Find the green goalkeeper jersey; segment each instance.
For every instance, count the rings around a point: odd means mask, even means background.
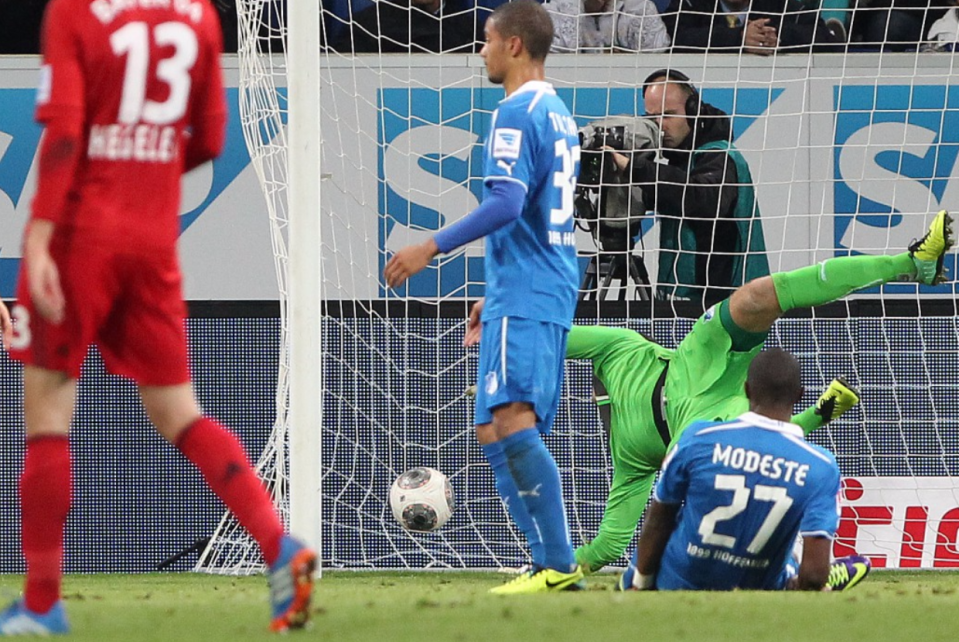
[[[629,329],[598,326],[574,326],[568,336],[566,358],[591,360],[594,373],[608,391],[610,407],[609,446],[613,467],[610,491],[602,520],[595,539],[576,549],[576,560],[589,570],[594,571],[619,558],[632,540],[648,499],[656,475],[668,448],[666,441],[673,443],[693,420],[702,419],[724,421],[738,416],[748,410],[744,384],[750,362],[762,348],[761,344],[748,351],[733,351],[731,337],[719,319],[718,306],[704,314],[675,350],[667,349]],[[662,401],[667,432],[663,436],[657,428],[653,408]],[[801,423],[807,433],[818,426],[818,419],[808,410]],[[657,382],[667,367],[660,400],[653,395]]]
[[[674,352],[648,340],[638,333],[628,329],[597,326],[574,326],[568,336],[566,358],[591,359],[594,373],[604,384],[609,395],[610,407],[609,445],[613,466],[613,477],[605,511],[596,537],[576,550],[577,561],[592,571],[618,558],[629,544],[646,505],[653,481],[666,452],[666,447],[653,421],[652,408],[652,394],[666,361]]]

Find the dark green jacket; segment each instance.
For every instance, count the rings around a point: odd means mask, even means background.
[[[769,269],[759,209],[749,168],[742,154],[726,140],[707,142],[692,153],[689,174],[695,175],[706,151],[723,151],[734,162],[736,179],[736,195],[727,210],[694,221],[687,210],[685,217],[660,216],[660,259],[658,279],[660,285],[676,285],[675,289],[667,288],[673,296],[686,299],[699,299],[705,297],[707,306],[726,297],[736,288],[756,277],[768,275]],[[722,209],[724,205],[721,199],[717,207]],[[708,281],[709,291],[704,288]]]

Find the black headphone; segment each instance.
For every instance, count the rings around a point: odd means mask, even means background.
[[[685,107],[687,117],[692,120],[700,117],[702,104],[699,92],[692,83],[690,78],[683,73],[679,71],[667,68],[663,68],[656,71],[647,76],[643,83],[642,95],[645,100],[647,88],[652,84],[662,84],[662,80],[658,83],[652,83],[656,78],[664,78],[669,81],[679,84],[685,87],[688,92],[688,96]]]

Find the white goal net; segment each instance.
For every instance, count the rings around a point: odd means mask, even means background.
[[[503,88],[490,83],[471,39],[464,52],[431,53],[438,45],[456,49],[453,29],[477,28],[487,14],[481,5],[440,2],[444,36],[401,54],[395,11],[369,23],[378,3],[324,3],[321,14],[303,17],[298,1],[240,0],[241,118],[271,219],[283,315],[276,425],[258,466],[284,512],[316,509],[324,568],[488,568],[526,564],[522,535],[511,527],[473,434],[471,400],[464,392],[474,382],[477,354],[460,346],[469,302],[483,295],[483,253],[479,243],[440,259],[398,291],[387,290],[379,274],[392,252],[462,217],[478,204],[482,174],[482,144]],[[897,253],[923,233],[932,211],[959,208],[959,74],[945,44],[898,40],[871,43],[842,12],[848,42],[827,54],[782,50],[773,55],[684,50],[557,53],[547,59],[546,72],[582,127],[616,116],[644,116],[642,82],[654,69],[667,68],[688,75],[703,101],[728,114],[732,141],[749,164],[764,244],[748,243],[747,252],[765,256],[771,271],[795,269],[835,255]],[[809,404],[834,376],[847,376],[862,392],[861,406],[809,438],[835,452],[844,476],[841,525],[834,552],[868,554],[877,567],[946,567],[959,565],[959,343],[954,280],[936,288],[899,284],[864,291],[849,300],[777,322],[768,343],[792,350],[802,360]],[[629,201],[609,196],[592,221],[582,211],[578,239],[585,287],[577,322],[629,326],[672,348],[688,330],[703,307],[664,295],[662,213],[620,209]],[[594,537],[611,475],[606,439],[592,403],[589,364],[569,362],[558,423],[546,441],[560,467],[575,544]],[[434,534],[403,531],[390,514],[387,491],[398,473],[423,464],[447,473],[458,498],[451,522]],[[291,21],[322,20],[323,44],[315,53],[319,120],[315,141],[289,135],[290,97],[303,87],[302,62],[289,64],[285,46]],[[227,515],[198,564],[203,571],[243,573],[260,569],[258,549]],[[298,213],[318,220],[316,238],[291,237],[289,223],[299,202],[291,189],[290,158],[305,149],[317,156],[319,172],[294,179],[293,184],[321,186],[320,210]],[[314,396],[297,396],[294,404],[313,404],[316,426],[291,422],[289,364],[298,357],[318,367],[324,383]],[[291,341],[290,290],[322,307],[319,350],[305,354]],[[287,247],[305,248],[322,269],[318,291],[296,290]],[[302,461],[316,460],[319,489],[290,481],[289,451]],[[414,33],[434,15],[400,1]],[[303,434],[315,434],[318,451],[303,454],[289,444]],[[596,203],[605,186],[584,186],[582,197]],[[350,40],[378,47],[369,53],[353,53]],[[587,28],[586,18],[572,21],[574,37]],[[384,37],[372,39],[369,24],[379,24]],[[946,263],[955,275],[955,254]]]

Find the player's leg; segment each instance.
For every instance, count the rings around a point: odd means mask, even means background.
[[[934,218],[925,236],[910,246],[907,252],[889,256],[877,256],[861,255],[828,259],[819,264],[754,280],[740,288],[729,298],[729,312],[734,323],[744,331],[754,333],[767,331],[782,313],[791,309],[817,306],[837,300],[857,290],[906,278],[928,286],[940,282],[944,277],[943,259],[954,243],[952,216],[942,210]]]
[[[477,407],[488,409],[496,442],[501,445],[508,469],[517,489],[517,495],[524,505],[542,541],[542,567],[527,578],[496,588],[494,592],[506,594],[570,588],[583,578],[572,553],[558,470],[539,433],[548,432],[558,403],[565,349],[566,330],[557,326],[521,319],[500,319],[484,325]],[[479,421],[485,417],[478,412]]]
[[[493,425],[507,460],[507,465],[516,486],[518,497],[523,504],[542,542],[542,562],[536,565],[530,575],[492,590],[496,594],[514,594],[578,588],[584,574],[576,564],[571,545],[558,468],[541,437],[535,412],[529,404],[520,401],[497,407],[494,411]]]
[[[28,365],[24,369],[24,416],[26,428],[26,453],[20,486],[22,549],[28,566],[23,599],[16,602],[0,615],[0,634],[65,634],[69,629],[60,598],[64,529],[71,501],[71,466],[68,432],[75,404],[76,380],[64,373]]]
[[[519,494],[518,489],[510,471],[502,443],[496,440],[496,434],[492,422],[476,425],[477,439],[494,475],[497,492],[503,501],[514,523],[524,535],[530,548],[530,554],[534,568],[545,566],[543,543],[536,525]]]
[[[595,572],[620,558],[636,535],[638,525],[647,503],[657,471],[656,468],[636,468],[627,466],[622,458],[617,458],[614,454],[614,472],[604,512],[596,537],[576,549],[575,555],[578,562],[587,572]],[[662,441],[657,437],[659,448],[663,448]]]
[[[71,458],[68,435],[75,404],[77,378],[97,328],[111,306],[111,283],[102,277],[109,263],[93,247],[72,255],[66,245],[54,242],[49,249],[57,264],[66,306],[66,321],[59,324],[48,323],[34,308],[25,277],[26,261],[22,264],[17,289],[17,302],[12,312],[16,328],[10,351],[11,357],[23,363],[24,417],[26,432],[25,460],[20,482],[22,548],[27,564],[24,596],[0,615],[0,633],[66,633],[69,628],[59,595],[61,580],[63,533],[71,502]]]
[[[231,432],[217,422],[201,414],[195,401],[191,383],[168,386],[140,386],[140,394],[148,415],[160,434],[176,446],[200,471],[207,483],[259,545],[264,558],[270,568],[271,600],[273,607],[271,629],[278,630],[302,627],[308,619],[316,557],[314,552],[295,539],[284,534],[283,526],[269,495],[250,463],[241,444]]]
[[[119,266],[127,276],[123,296],[119,298],[101,332],[98,341],[105,364],[109,371],[127,376],[137,382],[145,410],[159,433],[172,443],[198,468],[208,484],[257,542],[270,570],[272,615],[271,628],[279,631],[302,626],[307,622],[316,556],[314,552],[296,540],[284,534],[283,526],[268,492],[256,474],[241,444],[231,432],[212,419],[202,415],[196,403],[190,378],[185,334],[182,321],[186,311],[180,293],[180,281],[175,252],[159,257],[123,257],[124,264]]]
[[[278,558],[283,529],[269,496],[252,467],[242,446],[233,434],[217,422],[202,415],[195,401],[191,383],[167,386],[140,386],[140,394],[147,414],[159,433],[182,452],[201,472],[210,487],[227,506],[258,543],[267,563],[272,565]]]

